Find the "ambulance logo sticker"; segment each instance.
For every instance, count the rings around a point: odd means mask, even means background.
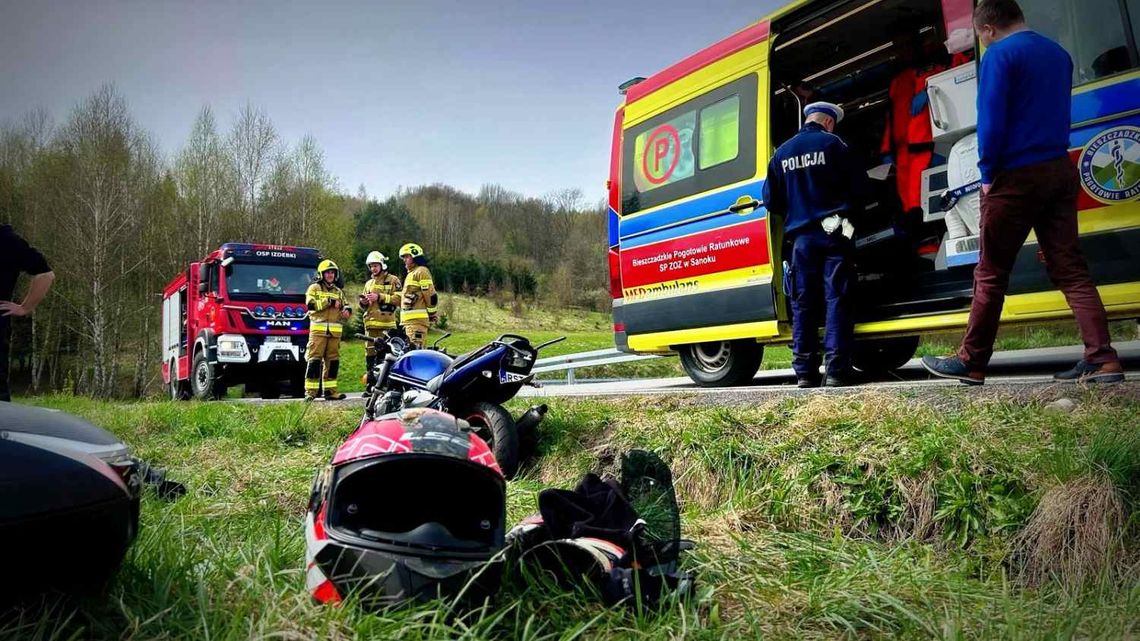
[[[1080,156],[1079,171],[1084,189],[1096,200],[1109,204],[1135,199],[1140,193],[1140,127],[1125,126],[1109,129],[1090,141]]]

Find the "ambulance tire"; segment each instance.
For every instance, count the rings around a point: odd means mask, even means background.
[[[305,396],[304,383],[304,370],[302,369],[299,373],[292,376],[289,380],[287,388],[287,395],[294,398],[302,398]]]
[[[209,364],[204,351],[200,351],[195,355],[191,372],[191,390],[194,397],[200,400],[216,400],[226,396],[226,387],[219,382],[216,366]]]
[[[705,387],[736,386],[752,380],[759,368],[763,357],[763,346],[755,341],[747,340],[720,341],[681,346],[679,350],[682,366],[688,376],[698,385]]]
[[[505,478],[512,479],[518,471],[520,459],[520,444],[515,422],[508,411],[499,405],[486,402],[477,402],[466,411],[461,413],[472,426],[477,434],[488,443]]]
[[[862,372],[873,376],[886,374],[900,368],[913,358],[918,348],[921,338],[917,336],[900,337],[872,339],[864,339],[856,341],[852,357],[854,367]]]
[[[176,373],[176,361],[171,361],[170,366],[171,378],[169,386],[169,390],[171,399],[177,401],[182,401],[189,400],[190,396],[190,392],[187,381],[178,380]]]

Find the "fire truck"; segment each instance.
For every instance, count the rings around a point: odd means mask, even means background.
[[[197,262],[193,262],[164,288],[162,331],[162,376],[173,400],[222,398],[230,387],[244,384],[246,393],[259,393],[262,398],[278,398],[283,392],[296,397],[303,396],[304,350],[309,335],[304,293],[314,277],[320,255],[317,249],[291,246],[227,243]]]

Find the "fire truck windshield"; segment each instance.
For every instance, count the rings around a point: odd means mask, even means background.
[[[264,300],[303,297],[315,274],[313,267],[293,264],[287,265],[260,263],[233,263],[226,268],[226,289],[229,296],[236,300]]]

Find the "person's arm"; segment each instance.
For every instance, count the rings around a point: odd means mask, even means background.
[[[46,295],[52,284],[55,277],[45,257],[22,238],[9,230],[10,234],[3,250],[13,259],[18,270],[32,276],[27,293],[23,301],[18,304],[13,301],[0,301],[0,316],[29,316]]]
[[[416,274],[414,271],[409,273],[402,290],[401,295],[401,302],[400,306],[402,311],[411,311],[420,295],[420,289],[415,278]]]
[[[33,276],[29,284],[28,290],[22,302],[18,304],[11,301],[0,301],[0,316],[30,316],[45,297],[55,278],[54,272],[49,271]]]
[[[977,130],[979,153],[979,165],[983,193],[987,193],[992,184],[994,175],[1000,166],[1001,155],[1005,144],[1005,134],[1011,114],[1008,113],[1009,65],[999,50],[992,49],[983,56],[980,68],[977,107]]]
[[[766,178],[763,189],[762,195],[766,209],[770,212],[783,216],[786,211],[786,206],[784,202],[784,191],[781,182],[781,177],[776,155],[774,154],[768,165]]]

